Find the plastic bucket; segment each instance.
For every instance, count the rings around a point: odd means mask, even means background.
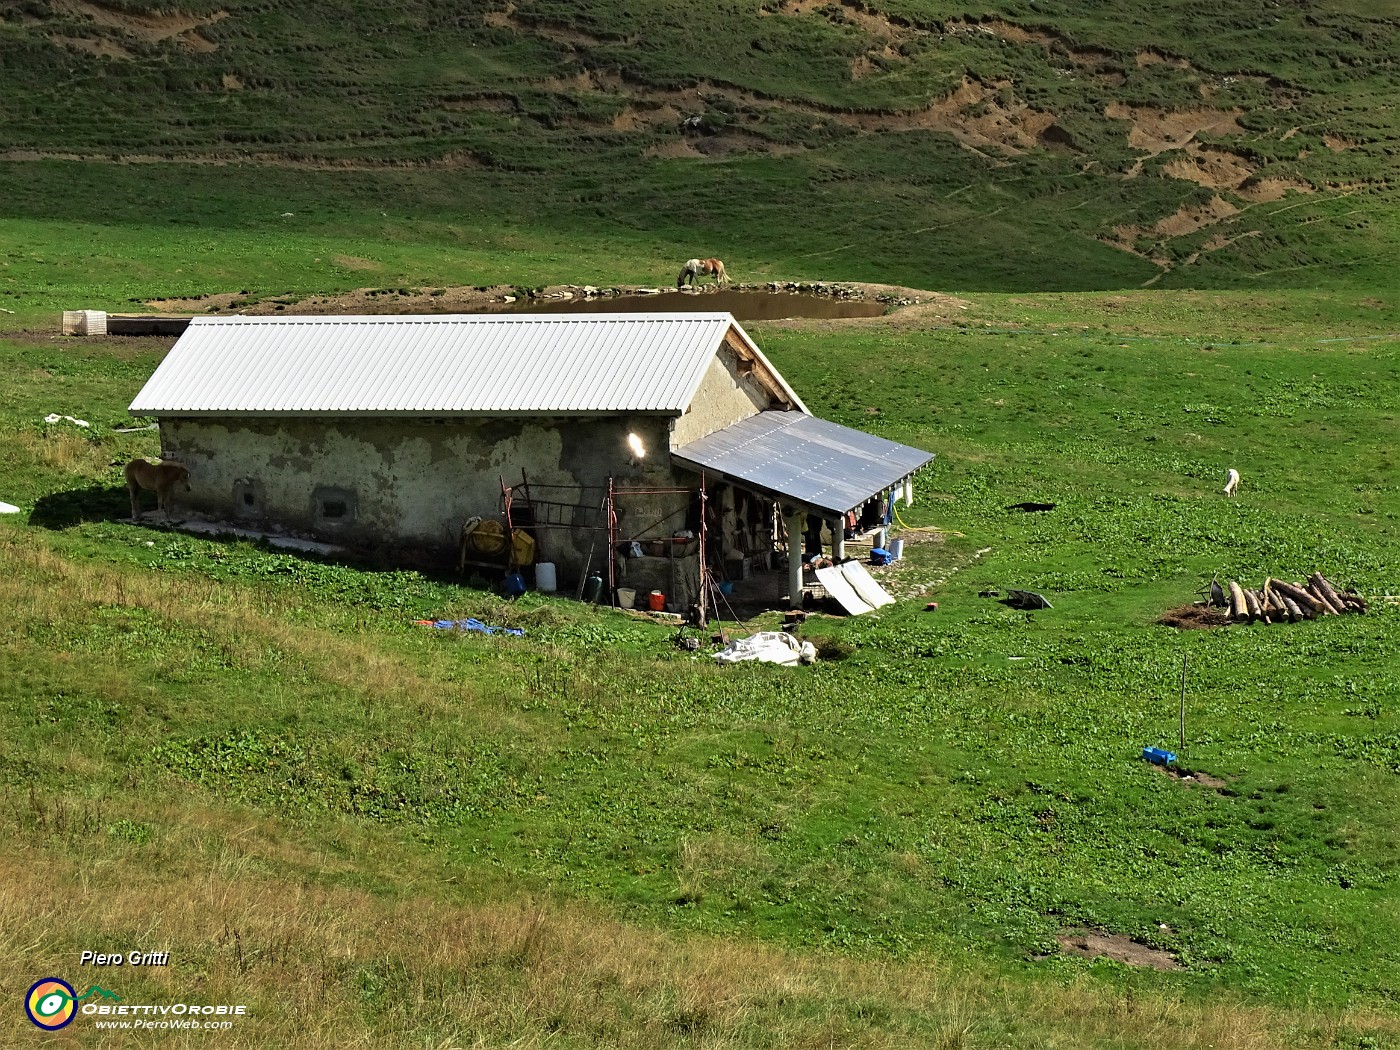
[[[723,595],[728,596],[732,595],[734,587],[733,581],[727,580],[718,582],[718,586],[719,592]]]
[[[543,593],[551,593],[557,591],[557,579],[555,563],[541,562],[536,564],[535,569],[536,590]]]
[[[648,599],[648,606],[653,611],[661,611],[665,610],[666,600],[664,593],[658,590],[654,590],[650,592]]]
[[[617,601],[620,608],[627,609],[631,609],[635,607],[636,590],[632,588],[627,588],[619,587],[617,590]]]
[[[895,539],[890,542],[889,550],[893,560],[897,560],[901,559],[903,555],[904,543],[903,539]],[[544,589],[542,586],[540,589]]]

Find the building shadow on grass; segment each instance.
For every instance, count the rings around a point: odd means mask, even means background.
[[[125,486],[91,486],[87,488],[52,493],[38,499],[29,517],[29,524],[53,530],[60,530],[87,522],[129,519],[131,503]]]
[[[373,548],[339,547],[327,550],[306,550],[290,544],[279,544],[272,534],[251,535],[230,524],[224,532],[217,523],[202,529],[184,528],[186,521],[178,512],[174,520],[167,523],[162,512],[147,506],[139,525],[155,535],[185,536],[221,544],[247,543],[309,563],[353,568],[365,572],[415,571],[433,582],[466,586],[476,589],[497,589],[506,569],[490,572],[474,568],[465,573],[457,571],[455,553],[400,544],[388,544]],[[129,496],[125,486],[95,486],[52,493],[38,499],[28,519],[30,525],[56,531],[91,522],[131,523]]]

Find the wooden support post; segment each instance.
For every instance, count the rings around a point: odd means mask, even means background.
[[[845,559],[845,540],[844,533],[845,518],[841,517],[830,521],[829,526],[832,532],[833,561],[839,563]]]
[[[699,593],[698,610],[698,627],[704,629],[708,622],[708,594],[710,583],[707,562],[707,520],[708,512],[707,501],[708,497],[705,474],[702,470],[699,494],[700,510],[699,514],[698,551],[698,589]]]
[[[607,576],[608,598],[603,604],[612,605],[616,603],[617,570],[617,541],[616,528],[615,485],[613,476],[609,476],[606,496],[608,541]]]
[[[787,533],[789,594],[790,609],[802,609],[802,571],[803,519],[805,515],[797,508],[783,507],[784,517]]]

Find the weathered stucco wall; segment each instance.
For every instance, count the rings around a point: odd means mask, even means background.
[[[701,384],[687,411],[672,423],[671,447],[675,448],[698,439],[770,407],[771,398],[753,374],[741,375],[738,357],[726,346],[721,348],[709,365]]]
[[[168,418],[160,420],[164,453],[187,464],[191,473],[191,491],[180,500],[194,511],[222,520],[309,534],[331,541],[373,549],[409,545],[455,556],[462,524],[469,516],[498,517],[501,479],[518,486],[524,469],[537,497],[598,508],[610,474],[620,486],[655,488],[696,485],[693,475],[672,471],[666,450],[670,420],[662,416],[493,419],[432,421],[394,418],[282,419],[249,417],[224,419]],[[595,566],[605,557],[606,533],[557,528],[539,530],[538,557],[577,575],[596,539]],[[622,535],[673,512],[672,528],[684,528],[686,493],[634,496],[623,503]],[[634,464],[627,446],[628,433],[638,434],[647,449],[646,459]],[[604,523],[600,511],[567,513],[577,527]]]

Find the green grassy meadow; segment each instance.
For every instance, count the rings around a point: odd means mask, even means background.
[[[1123,0],[662,5],[655,0],[441,4],[27,0],[0,10],[0,498],[0,610],[0,996],[4,1045],[623,1048],[1400,1047],[1400,603],[1400,331],[1396,0],[1140,5]],[[717,667],[674,646],[674,630],[560,599],[522,599],[400,568],[337,563],[129,523],[120,465],[159,446],[125,410],[171,340],[58,337],[59,310],[144,311],[149,300],[233,292],[288,301],[361,289],[671,283],[680,260],[719,254],[737,281],[866,281],[945,292],[966,299],[861,321],[760,323],[747,328],[816,414],[937,453],[904,517],[907,556],[884,577],[902,601],[868,618],[813,617],[802,629],[826,657],[810,668]],[[1299,578],[1317,570],[1374,598],[1369,615],[1186,632],[1155,622],[1219,579]],[[141,1000],[247,1003],[233,1033],[99,1031],[88,1018],[41,1036],[14,1004],[46,974]],[[1074,953],[1086,931],[1159,952],[1160,971]],[[169,968],[78,969],[79,951],[169,950]],[[441,616],[522,626],[524,638],[445,635],[411,622]],[[983,592],[1042,590],[1053,610],[1016,612]],[[1181,780],[1139,760],[1146,745],[1180,750]],[[1219,493],[1229,467],[1244,476],[1238,499]],[[1177,748],[1184,665],[1187,744]]]
[[[804,630],[835,657],[810,669],[718,668],[674,649],[671,630],[565,601],[500,598],[412,572],[365,570],[126,524],[118,465],[155,438],[113,432],[166,342],[6,337],[2,494],[29,512],[4,521],[4,790],[9,862],[72,872],[99,900],[133,882],[158,898],[183,878],[211,893],[211,916],[180,922],[135,900],[98,926],[53,905],[22,919],[27,967],[60,970],[89,939],[155,938],[183,961],[167,975],[122,974],[124,988],[172,990],[193,973],[254,1002],[245,1045],[280,1045],[304,1011],[309,1046],[336,1033],[402,1045],[817,1045],[1146,1045],[1167,1033],[1186,1045],[1395,1046],[1397,834],[1397,607],[1377,600],[1369,616],[1186,632],[1153,624],[1210,580],[1324,573],[1374,596],[1395,589],[1398,339],[1379,336],[1371,297],[1145,294],[977,296],[959,324],[903,318],[758,326],[759,340],[817,413],[939,452],[906,513],[909,551],[891,586],[910,597],[877,617],[812,619]],[[496,917],[497,940],[443,970],[397,925],[380,947],[318,942],[333,910],[339,936],[357,940],[342,894],[367,925],[405,909]],[[541,923],[606,974],[597,1012],[570,1000],[517,941]],[[1184,968],[1166,973],[1074,958],[1054,938],[1073,929],[1103,930],[1172,952]],[[698,957],[634,986],[575,939],[601,922],[637,951]],[[1146,744],[1175,748],[1182,658],[1187,660],[1187,769],[1219,779],[1219,788],[1170,778],[1136,757]],[[748,959],[727,964],[761,989],[678,1002],[716,950]],[[446,636],[412,625],[413,618],[467,615],[525,627],[524,639]],[[295,895],[306,921],[273,933],[266,912],[230,887]],[[978,594],[1010,585],[1044,590],[1056,609],[1027,615]],[[1137,1003],[1151,1023],[1070,1030],[1074,1008],[1108,1020]],[[931,968],[959,989],[951,999],[912,996]],[[95,424],[88,433],[36,422],[47,411],[73,412]],[[472,990],[498,981],[509,1006],[480,1011]],[[1218,494],[1227,463],[1245,475],[1239,499]],[[1026,499],[1058,504],[1045,515],[1005,510]],[[800,991],[779,993],[777,972],[806,974]],[[877,975],[882,984],[853,1002],[845,989]],[[252,929],[236,961],[228,930]],[[295,1010],[273,992],[290,979]]]

